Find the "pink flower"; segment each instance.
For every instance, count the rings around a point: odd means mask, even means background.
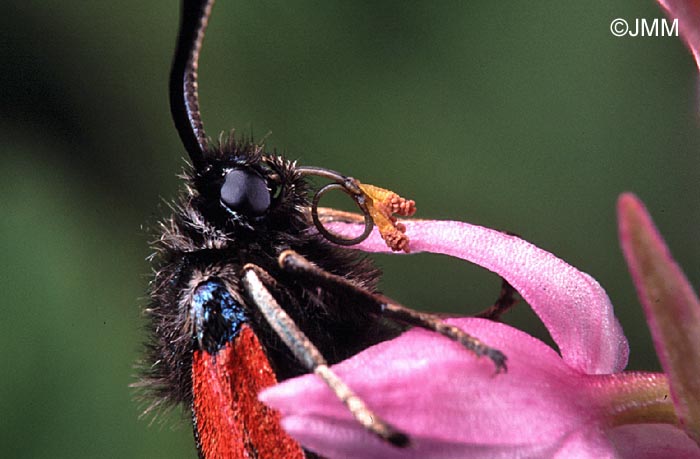
[[[496,375],[489,360],[478,359],[447,339],[422,330],[412,330],[394,340],[374,346],[333,368],[378,414],[398,428],[410,434],[413,442],[409,449],[394,449],[363,430],[319,379],[309,375],[284,382],[263,392],[260,399],[282,412],[284,427],[307,448],[330,458],[614,458],[700,458],[700,301],[668,250],[641,202],[630,193],[620,196],[618,210],[621,245],[641,301],[664,374],[625,372],[628,347],[607,295],[595,280],[546,252],[518,238],[476,226],[455,222],[406,222],[412,250],[446,254],[474,262],[501,275],[515,287],[543,321],[560,350],[560,355],[538,340],[509,326],[478,319],[452,319],[452,323],[507,354],[509,373]],[[658,0],[671,19],[678,19],[679,30],[700,68],[700,0]],[[359,247],[370,252],[387,250],[376,233]],[[336,231],[348,230],[338,223]]]
[[[327,457],[390,458],[492,458],[523,457],[550,458],[663,457],[700,458],[700,449],[678,425],[693,426],[696,407],[686,402],[688,389],[671,374],[672,391],[664,374],[622,372],[627,360],[627,342],[613,313],[607,295],[595,280],[546,252],[518,238],[467,223],[415,221],[406,223],[412,251],[443,253],[472,261],[498,273],[519,290],[543,321],[560,349],[561,356],[542,342],[512,327],[479,319],[453,319],[449,321],[507,354],[509,372],[497,375],[488,359],[479,359],[444,337],[422,330],[411,330],[397,339],[374,346],[333,368],[380,416],[412,437],[411,448],[400,450],[386,444],[364,431],[319,379],[309,375],[284,382],[260,394],[263,401],[282,412],[284,428],[309,449]],[[639,245],[627,242],[640,240],[658,249],[660,239],[637,237],[650,227],[637,224],[644,209],[628,205],[630,196],[621,197],[621,235],[626,254],[639,252]],[[375,235],[360,245],[365,251],[386,251],[382,241]],[[646,266],[667,262],[654,255],[644,258]],[[671,272],[672,281],[683,283],[677,272],[661,269],[662,277]],[[638,288],[650,278],[644,274],[635,274]],[[673,393],[678,413],[690,412],[679,419],[668,394]],[[682,352],[698,355],[697,340],[694,347],[684,347]],[[656,345],[666,350],[669,342],[659,338]],[[349,229],[338,223],[333,230],[341,232]],[[673,294],[661,299],[675,302]]]

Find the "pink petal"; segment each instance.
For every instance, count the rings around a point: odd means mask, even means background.
[[[593,427],[604,423],[604,403],[591,388],[588,380],[600,378],[578,373],[563,362],[553,350],[537,339],[506,325],[473,318],[449,320],[468,332],[496,345],[509,356],[509,371],[504,374],[495,374],[493,365],[487,358],[477,359],[458,344],[426,330],[411,330],[394,340],[377,345],[335,366],[335,370],[379,415],[411,436],[414,445],[408,450],[399,450],[382,442],[364,430],[318,378],[310,375],[286,381],[263,392],[260,399],[282,412],[284,427],[306,447],[328,457],[397,458],[446,458],[553,457],[566,449],[569,440],[580,451],[590,450],[591,454],[574,457],[600,457],[601,451],[613,451],[602,430]]]
[[[661,365],[668,376],[672,396],[678,415],[690,436],[700,443],[700,302],[684,274],[673,258],[643,205],[635,195],[628,193],[620,196],[618,203],[619,233],[622,248],[639,297],[644,309]]]
[[[590,276],[578,270],[551,254],[519,238],[494,230],[461,222],[405,220],[406,232],[411,239],[410,247],[412,252],[424,251],[449,255],[475,263],[502,276],[520,293],[541,319],[560,349],[563,359],[574,368],[589,374],[613,373],[623,370],[627,363],[629,349],[627,341],[615,316],[609,298],[601,286]],[[369,252],[389,252],[376,229],[368,239],[354,247]],[[340,234],[350,235],[358,233],[358,225],[337,222],[327,225],[331,230]]]
[[[552,459],[569,459],[574,458],[581,459],[585,458],[614,459],[619,458],[616,450],[604,434],[602,426],[598,425],[593,425],[586,429],[582,429],[573,433],[566,438],[558,451],[554,454]]]
[[[679,27],[679,31],[683,37],[694,56],[699,69],[700,69],[700,0],[658,0],[671,20],[678,18]]]
[[[617,427],[608,432],[608,436],[618,452],[621,459],[700,459],[700,448],[681,430],[671,425],[665,424],[643,424],[639,425],[626,425]]]

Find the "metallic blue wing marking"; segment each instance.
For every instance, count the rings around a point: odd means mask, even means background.
[[[214,277],[196,286],[190,308],[190,319],[193,326],[193,338],[199,343],[199,348],[213,354],[236,336],[244,323],[249,322],[244,308],[229,292],[222,280]]]

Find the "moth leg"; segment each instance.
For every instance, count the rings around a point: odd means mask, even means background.
[[[346,279],[323,270],[292,250],[286,250],[279,256],[279,264],[287,272],[298,274],[302,274],[308,278],[312,278],[320,285],[340,289],[352,300],[354,300],[359,304],[375,308],[375,313],[399,322],[431,330],[459,343],[478,356],[486,356],[493,361],[497,372],[506,371],[506,356],[500,351],[487,345],[478,339],[456,327],[445,322],[437,315],[415,311],[405,307],[382,295],[375,294],[354,284]]]
[[[481,312],[475,315],[475,317],[484,318],[495,321],[501,321],[501,316],[512,308],[519,300],[518,294],[514,287],[503,278],[501,278],[502,282],[499,296],[493,305]],[[319,207],[317,210],[320,221],[324,224],[335,222],[354,223],[362,223],[362,216],[352,212],[343,211],[331,208]],[[505,234],[520,237],[516,234],[508,231],[504,231]]]
[[[368,430],[379,437],[397,447],[409,447],[410,441],[407,435],[397,430],[372,412],[360,398],[335,374],[317,348],[298,327],[284,309],[279,305],[265,285],[265,281],[275,282],[271,276],[261,268],[252,264],[246,264],[243,269],[243,287],[255,305],[265,318],[275,332],[304,366],[323,380],[340,400],[344,403],[356,420]]]
[[[475,315],[475,317],[483,318],[495,321],[501,321],[501,316],[508,311],[519,301],[518,294],[514,287],[505,279],[501,278],[502,281],[501,286],[501,290],[498,298],[493,305],[481,312]]]
[[[503,314],[511,309],[519,300],[518,293],[516,290],[505,278],[501,277],[501,291],[495,303],[484,311],[475,315],[475,317],[484,318],[495,321],[500,321]],[[518,234],[508,231],[501,231],[502,233],[520,238]]]
[[[506,363],[507,357],[500,351],[487,345],[480,340],[468,334],[457,327],[449,324],[436,315],[413,310],[396,303],[385,303],[384,316],[407,324],[412,325],[431,330],[459,343],[479,357],[484,356],[488,357],[494,363],[497,373],[507,371],[507,367]]]

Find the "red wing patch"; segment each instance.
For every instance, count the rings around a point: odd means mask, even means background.
[[[205,459],[268,458],[304,459],[305,455],[300,446],[280,427],[280,414],[258,401],[257,394],[263,389],[277,383],[276,377],[257,337],[249,326],[244,325],[233,341],[228,343],[214,355],[198,350],[194,352],[192,368],[193,392],[193,409],[196,419],[196,428],[202,451]]]

